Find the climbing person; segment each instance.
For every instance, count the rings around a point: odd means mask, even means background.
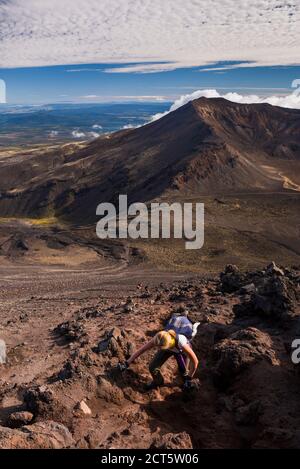
[[[149,350],[158,347],[158,351],[150,363],[149,370],[152,376],[152,382],[147,385],[147,390],[156,389],[164,384],[164,379],[160,370],[163,364],[171,357],[175,357],[179,371],[183,379],[183,390],[188,390],[194,387],[193,381],[192,381],[198,366],[198,359],[192,348],[191,341],[196,334],[199,323],[192,324],[186,315],[173,315],[164,329],[157,333],[154,337],[135,352],[131,356],[125,363],[120,363],[119,367],[121,371],[125,371],[136,359]]]

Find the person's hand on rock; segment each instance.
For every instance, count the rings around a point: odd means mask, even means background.
[[[120,362],[118,365],[119,370],[122,372],[126,371],[127,370],[129,366],[127,362],[127,361],[123,362]]]

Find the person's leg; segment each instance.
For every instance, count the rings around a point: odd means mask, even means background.
[[[190,365],[191,361],[190,358],[185,355],[184,358],[185,362],[186,372],[188,374],[190,369]]]
[[[175,355],[178,367],[180,373],[183,378],[187,375],[188,371],[188,366],[187,357],[182,353],[176,353]]]
[[[169,359],[172,354],[167,350],[159,350],[155,355],[151,362],[150,361],[149,370],[153,379],[153,383],[158,386],[162,386],[164,383],[164,379],[161,373],[160,369],[165,362]]]
[[[177,353],[176,358],[180,374],[182,378],[184,383],[183,386],[183,391],[190,391],[194,389],[197,389],[189,376],[189,363],[190,363],[189,359],[186,355],[182,353]]]

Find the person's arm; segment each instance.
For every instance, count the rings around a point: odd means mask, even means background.
[[[154,338],[152,339],[144,345],[131,355],[131,356],[126,362],[128,366],[132,363],[141,355],[155,346],[155,343]]]
[[[182,347],[182,348],[187,357],[190,361],[189,368],[190,368],[189,375],[192,379],[197,369],[199,363],[198,359],[196,355],[190,346],[190,345],[187,344]]]

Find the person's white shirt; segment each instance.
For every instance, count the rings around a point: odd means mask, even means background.
[[[175,353],[180,353],[185,345],[189,344],[189,340],[184,335],[180,334],[178,334],[177,337],[177,342],[178,346],[173,348],[172,351]]]

